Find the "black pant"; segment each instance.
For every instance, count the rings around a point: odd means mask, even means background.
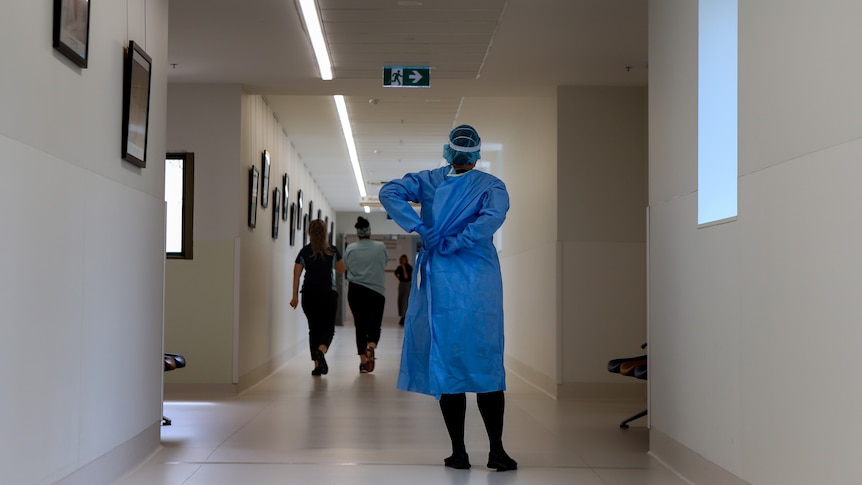
[[[504,452],[502,442],[503,423],[505,404],[504,391],[496,391],[487,393],[477,393],[477,404],[486,428],[492,453]],[[442,394],[439,403],[450,438],[452,445],[453,455],[466,452],[464,441],[464,436],[466,409],[466,397],[464,393],[458,394]]]
[[[403,318],[406,314],[408,308],[409,300],[409,296],[411,288],[411,281],[400,281],[398,288],[398,312],[399,316]]]
[[[358,355],[364,355],[369,342],[377,343],[379,341],[385,304],[385,296],[373,290],[362,285],[350,282],[348,289],[348,303],[354,318],[356,330],[356,342]]]
[[[315,353],[319,348],[320,345],[325,345],[328,349],[333,339],[336,313],[337,309],[338,295],[333,289],[328,291],[316,292],[303,291],[301,301],[302,308],[308,320],[309,334],[309,345],[312,361],[315,357]]]

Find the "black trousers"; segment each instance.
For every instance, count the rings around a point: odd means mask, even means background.
[[[408,308],[409,300],[409,296],[411,288],[411,281],[400,281],[398,288],[398,312],[399,316],[403,318],[406,314]]]
[[[504,420],[505,398],[503,390],[486,393],[477,393],[477,403],[488,435],[491,452],[503,452],[502,436]],[[464,438],[466,407],[466,397],[464,393],[458,394],[442,394],[439,403],[452,445],[453,455],[466,452]]]
[[[314,356],[320,345],[324,345],[328,348],[333,340],[338,298],[337,292],[333,290],[317,292],[302,291],[301,306],[308,320],[309,336],[309,347],[312,360],[314,360]]]
[[[385,304],[385,296],[365,286],[350,282],[348,288],[348,303],[354,318],[356,330],[356,337],[357,355],[364,355],[369,342],[377,343],[380,338],[382,321]]]

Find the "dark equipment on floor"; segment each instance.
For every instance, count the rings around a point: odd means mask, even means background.
[[[186,366],[186,361],[185,357],[179,354],[169,353],[164,353],[164,371],[166,372],[182,368]],[[163,426],[171,426],[171,420],[163,415],[162,421]]]
[[[610,372],[632,377],[643,380],[647,380],[648,374],[648,365],[647,355],[625,358],[613,359],[608,362],[608,371]],[[623,429],[629,429],[629,423],[648,414],[648,408],[622,421],[619,426]],[[640,347],[644,350],[647,346],[646,342]]]

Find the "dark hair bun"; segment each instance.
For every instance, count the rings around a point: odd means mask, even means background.
[[[368,220],[363,217],[359,216],[356,223],[354,227],[357,229],[361,229],[370,227],[370,224]]]

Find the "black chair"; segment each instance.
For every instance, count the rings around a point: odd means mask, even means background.
[[[625,358],[613,359],[608,362],[608,371],[610,372],[632,377],[643,380],[647,380],[648,374],[648,358],[646,354],[640,356]],[[645,416],[648,414],[648,409],[646,409],[622,421],[619,426],[623,429],[628,429],[630,422]],[[640,349],[644,349],[648,346],[645,342]]]
[[[169,353],[164,353],[164,372],[175,370],[186,366],[186,361],[185,357],[179,354]],[[171,420],[165,416],[163,416],[163,426],[171,426]]]

